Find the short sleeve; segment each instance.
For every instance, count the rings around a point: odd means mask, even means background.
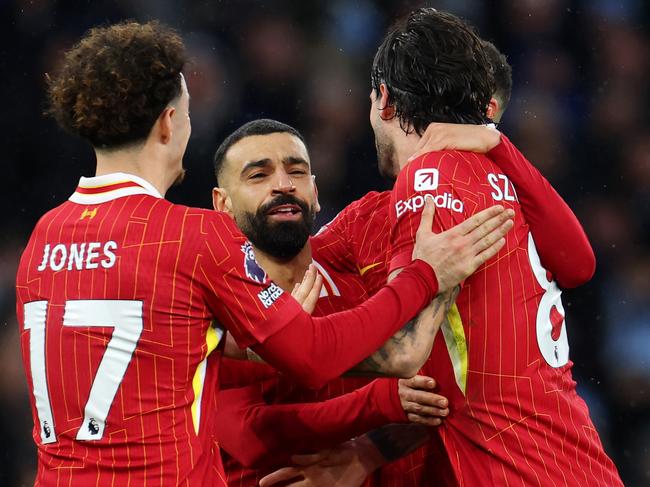
[[[231,332],[240,347],[246,347],[261,343],[288,324],[302,311],[301,307],[292,297],[276,284],[268,279],[255,260],[249,246],[232,219],[224,213],[212,211],[203,213],[198,254],[196,258],[195,278],[201,282],[208,307],[222,325]]]

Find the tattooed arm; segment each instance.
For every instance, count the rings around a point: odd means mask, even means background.
[[[410,378],[417,374],[430,355],[435,336],[444,320],[448,311],[455,299],[459,290],[457,286],[454,290],[437,296],[428,307],[423,310],[420,314],[410,321],[377,351],[352,369],[346,375],[396,376],[406,378]]]

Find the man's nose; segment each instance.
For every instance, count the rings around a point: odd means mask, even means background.
[[[273,188],[273,192],[278,193],[290,193],[295,191],[295,186],[289,174],[284,173],[280,173],[276,179],[275,184]]]

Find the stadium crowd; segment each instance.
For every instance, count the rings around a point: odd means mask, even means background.
[[[395,17],[424,3],[381,0],[339,0],[330,2],[248,1],[229,2],[152,0],[83,2],[47,0],[9,0],[1,3],[3,48],[0,53],[4,115],[1,120],[7,166],[5,188],[0,197],[5,209],[0,228],[0,365],[0,485],[30,485],[34,475],[36,458],[30,434],[32,427],[15,317],[14,277],[19,255],[38,216],[70,195],[80,174],[93,174],[91,148],[63,133],[44,115],[45,73],[52,70],[57,56],[91,26],[128,18],[143,20],[156,18],[178,29],[185,38],[193,60],[186,79],[192,94],[192,136],[184,162],[188,172],[184,184],[168,193],[169,200],[202,207],[211,207],[212,155],[224,136],[247,120],[266,116],[297,126],[306,136],[320,192],[321,224],[333,217],[346,203],[372,189],[388,186],[378,175],[372,133],[367,119],[370,63],[385,29]],[[627,486],[647,485],[650,480],[650,158],[649,92],[648,85],[650,4],[636,0],[537,0],[511,1],[449,0],[426,3],[462,16],[475,25],[481,36],[494,42],[507,56],[513,68],[513,96],[500,128],[521,148],[571,205],[583,223],[597,255],[597,273],[588,285],[564,293],[574,374],[609,454],[613,457]]]

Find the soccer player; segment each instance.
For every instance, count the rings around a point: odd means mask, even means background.
[[[485,111],[493,91],[493,80],[481,41],[462,21],[450,14],[422,8],[391,28],[378,50],[373,64],[370,120],[375,133],[380,165],[387,171],[400,171],[391,198],[391,244],[389,274],[397,275],[412,244],[415,228],[420,219],[419,200],[432,199],[438,208],[433,228],[441,230],[498,201],[516,210],[515,228],[495,261],[487,264],[465,281],[449,317],[450,328],[444,328],[423,371],[437,378],[441,392],[450,398],[450,415],[439,429],[432,431],[421,465],[413,471],[413,485],[428,485],[436,477],[441,485],[622,485],[615,467],[605,453],[583,400],[577,395],[571,375],[564,311],[558,286],[543,265],[511,181],[488,156],[458,151],[429,152],[409,162],[429,122],[486,123]],[[545,223],[552,228],[554,220],[551,216]]]
[[[182,73],[186,58],[182,41],[173,31],[157,23],[140,24],[131,22],[93,29],[66,54],[61,72],[50,79],[51,113],[62,127],[92,143],[97,160],[95,177],[82,179],[69,200],[44,215],[38,222],[23,253],[16,278],[18,322],[34,420],[33,436],[39,453],[38,485],[78,484],[83,485],[223,485],[218,446],[212,442],[214,408],[223,335],[226,328],[241,346],[249,346],[269,363],[304,384],[318,387],[350,368],[376,350],[438,294],[452,288],[494,254],[503,242],[482,239],[490,229],[482,224],[476,233],[464,226],[438,236],[423,228],[413,255],[415,259],[399,279],[356,308],[322,318],[312,318],[299,304],[272,281],[260,282],[247,274],[238,230],[227,214],[171,204],[162,197],[171,185],[183,178],[182,158],[190,135],[189,95]]]
[[[302,135],[293,128],[273,120],[260,119],[247,123],[228,136],[215,153],[215,172],[219,186],[213,190],[214,208],[231,214],[248,240],[241,243],[249,258],[251,273],[264,280],[266,275],[289,292],[302,279],[310,265],[316,268],[324,286],[315,304],[314,315],[321,315],[353,307],[368,297],[360,272],[335,272],[319,256],[320,249],[328,245],[327,240],[318,239],[318,245],[312,245],[309,236],[318,204],[315,183],[311,176],[309,156]],[[259,485],[260,469],[243,468],[270,465],[287,459],[289,453],[335,445],[383,424],[406,420],[404,409],[414,411],[416,405],[399,399],[397,380],[378,380],[352,394],[347,394],[367,384],[367,379],[355,378],[335,379],[319,390],[308,390],[266,365],[248,364],[226,359],[222,365],[222,380],[241,385],[254,382],[246,387],[221,390],[219,394],[215,438],[232,457],[226,460],[225,468],[229,484],[241,487]],[[451,297],[439,296],[435,306],[426,309],[417,320],[388,342],[374,356],[373,362],[383,365],[373,373],[391,374],[391,361],[407,359],[412,363],[421,363],[428,357],[435,332],[445,314],[445,307],[437,304]],[[446,400],[431,393],[417,416],[446,415]],[[365,228],[360,221],[359,229],[364,235],[376,230]],[[429,383],[429,378],[417,378],[419,383]],[[409,373],[414,376],[419,367],[415,366]],[[438,418],[427,424],[440,424]]]
[[[487,117],[495,123],[499,123],[507,107],[510,100],[512,87],[512,69],[505,55],[491,42],[483,40],[482,45],[490,66],[494,80],[495,85],[495,89],[490,99],[486,113]]]
[[[523,213],[537,244],[542,262],[562,287],[576,287],[589,280],[594,271],[595,261],[592,249],[582,228],[574,214],[548,182],[507,139],[495,131],[484,126],[441,123],[430,123],[417,145],[416,152],[410,159],[434,150],[455,149],[484,153],[490,151],[490,156],[514,184]],[[376,251],[384,252],[388,245],[384,226],[388,218],[390,192],[370,193],[344,210],[314,238],[314,245],[322,236],[330,242],[323,258],[340,269],[370,268],[371,285],[386,279],[384,266],[367,263],[382,260]],[[376,452],[368,442],[356,441],[354,445],[346,444],[325,453],[321,463],[315,463],[317,457],[311,456],[301,457],[306,466],[284,468],[263,479],[262,484],[267,485],[301,476],[315,485],[333,485],[334,479],[345,485],[359,485],[355,481],[363,478],[375,469],[413,449],[427,439],[427,433],[412,427],[384,427],[371,436],[379,443],[397,444],[388,453],[386,458]],[[486,112],[489,119],[500,120],[510,98],[512,84],[510,67],[504,55],[492,44],[484,41],[483,45],[495,79],[495,89]],[[378,474],[382,485],[413,485],[419,481],[414,479],[423,462],[424,448],[382,468]],[[355,229],[363,222],[363,239],[358,239]],[[549,220],[555,222],[551,230],[548,225]],[[373,234],[372,227],[380,230]]]

